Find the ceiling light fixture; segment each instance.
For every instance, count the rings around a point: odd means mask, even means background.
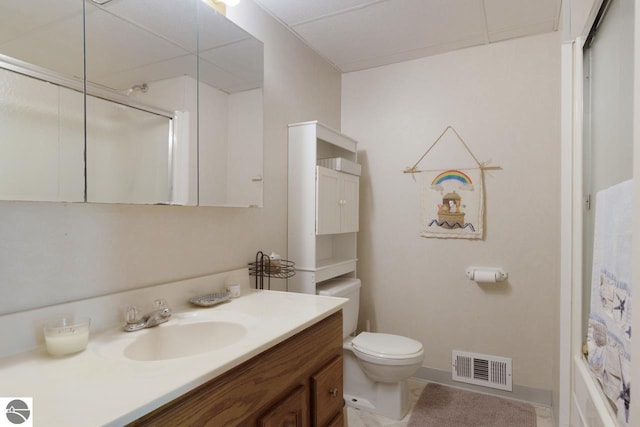
[[[231,7],[235,6],[239,4],[240,0],[203,0],[201,1],[213,8],[223,15],[226,15],[226,6]]]
[[[227,6],[232,7],[238,5],[240,2],[240,0],[214,0],[215,3],[222,3],[226,5]]]

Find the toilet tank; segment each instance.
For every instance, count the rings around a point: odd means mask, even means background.
[[[354,278],[335,278],[320,283],[317,287],[317,293],[321,295],[348,298],[349,300],[343,308],[343,338],[356,331],[359,311],[359,298],[361,283],[360,279]]]

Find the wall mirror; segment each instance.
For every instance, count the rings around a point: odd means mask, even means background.
[[[84,122],[83,77],[84,73],[83,10],[82,0],[66,0],[53,2],[45,0],[2,0],[0,6],[0,123],[0,198],[7,200],[84,201]]]
[[[0,9],[0,146],[4,154],[0,163],[0,200],[81,201],[107,203],[163,204],[214,206],[262,206],[262,103],[263,45],[201,0],[2,0]]]

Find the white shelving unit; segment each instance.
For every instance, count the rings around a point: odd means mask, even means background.
[[[316,284],[338,276],[356,277],[356,263],[359,204],[359,176],[319,166],[319,159],[340,157],[353,162],[357,162],[357,142],[350,138],[316,121],[289,124],[288,148],[288,258],[295,263],[296,275],[288,280],[288,291],[316,294]]]

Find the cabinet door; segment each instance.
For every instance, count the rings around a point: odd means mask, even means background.
[[[359,177],[318,166],[316,177],[316,235],[357,232],[359,227]]]
[[[311,380],[312,384],[312,406],[313,410],[312,419],[312,427],[324,427],[330,425],[330,421],[336,418],[342,411],[344,405],[343,394],[343,374],[342,357],[337,357],[318,372],[312,376]]]
[[[316,235],[340,233],[341,205],[339,174],[337,171],[318,166],[316,176]]]
[[[277,403],[264,415],[259,419],[258,426],[261,427],[308,427],[308,408],[304,385],[300,385],[282,401]]]
[[[359,177],[352,175],[341,173],[339,175],[341,187],[340,201],[341,209],[340,231],[343,233],[350,232],[357,232],[359,227]]]
[[[344,427],[345,425],[345,421],[343,413],[342,412],[337,415],[336,416],[326,427]]]

